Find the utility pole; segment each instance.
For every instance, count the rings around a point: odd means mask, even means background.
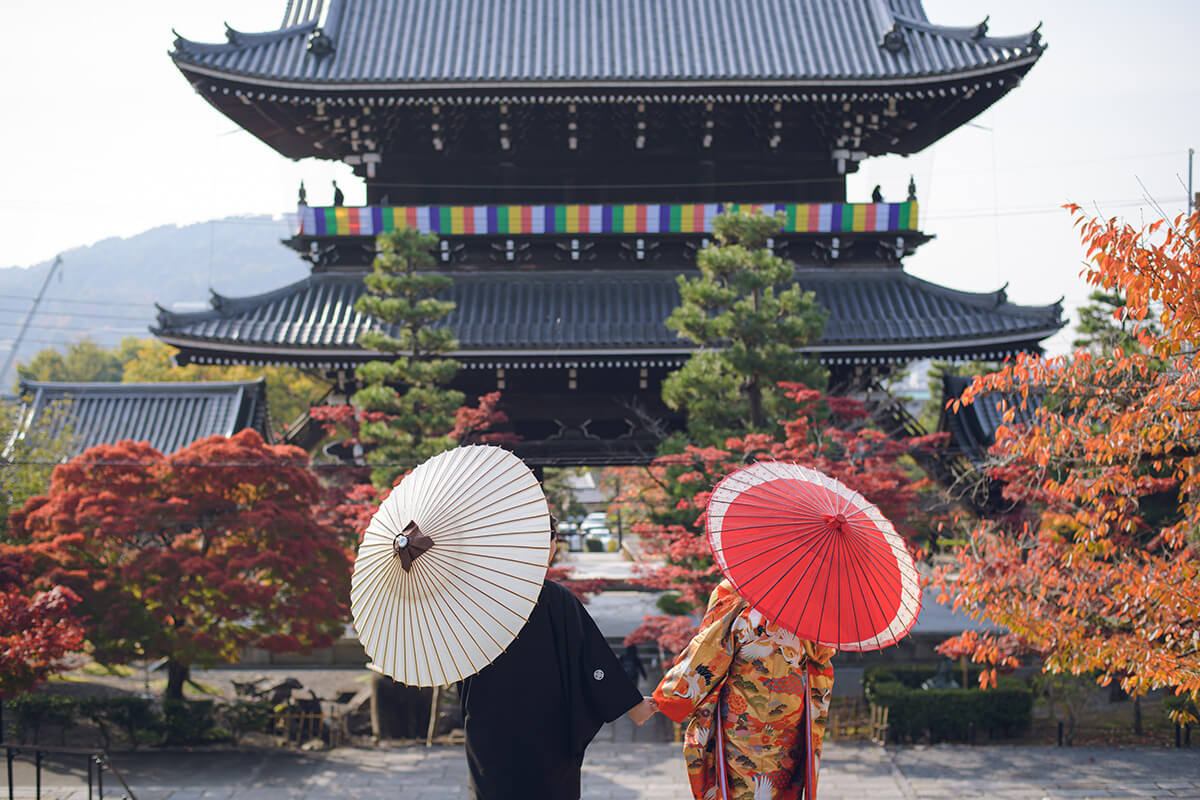
[[[0,370],[0,381],[6,376],[13,363],[26,332],[52,278],[62,263],[61,254],[56,256],[54,261],[33,303],[32,307],[27,314],[19,331],[13,341],[11,349],[3,366]]]
[[[1193,192],[1193,172],[1194,148],[1188,148],[1188,177],[1187,188],[1188,210],[1188,217],[1197,209],[1195,194]]]

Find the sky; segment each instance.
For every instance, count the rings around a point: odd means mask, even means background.
[[[1198,63],[1192,54],[1200,32],[1200,1],[1148,0],[1135,4],[1113,0],[924,0],[934,24],[974,25],[990,14],[989,31],[998,36],[1027,32],[1040,22],[1048,49],[1021,85],[980,117],[917,155],[870,159],[849,182],[849,199],[866,201],[877,183],[888,200],[903,198],[910,174],[916,181],[923,231],[937,237],[904,263],[912,274],[959,290],[992,291],[1005,285],[1012,302],[1041,305],[1063,298],[1066,315],[1072,318],[1089,291],[1079,276],[1084,254],[1063,203],[1074,202],[1094,213],[1144,222],[1186,210],[1189,147],[1200,147],[1200,85],[1191,77]],[[67,249],[114,236],[129,236],[162,224],[184,224],[241,214],[282,214],[294,210],[297,186],[304,179],[314,203],[327,202],[328,182],[336,177],[351,205],[363,203],[363,186],[344,165],[314,160],[290,161],[240,129],[196,95],[167,57],[175,30],[195,41],[224,41],[224,22],[244,32],[275,29],[287,0],[124,0],[120,2],[7,0],[7,43],[0,51],[0,105],[5,111],[0,140],[4,161],[0,214],[0,266],[31,266]],[[1051,353],[1068,350],[1071,336],[1065,331],[1046,343]],[[264,224],[264,236],[277,236],[277,225]]]

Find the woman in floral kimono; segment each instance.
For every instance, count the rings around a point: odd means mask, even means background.
[[[690,719],[684,739],[684,755],[693,794],[697,800],[789,800],[802,797],[809,763],[813,787],[833,683],[832,648],[814,644],[770,623],[738,594],[727,579],[713,590],[701,628],[675,666],[664,676],[653,696],[660,711],[678,723]],[[713,718],[719,714],[722,739],[717,735]]]

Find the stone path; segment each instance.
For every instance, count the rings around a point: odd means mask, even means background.
[[[819,794],[820,800],[937,800],[963,797],[1008,800],[1071,800],[1093,798],[1200,798],[1200,754],[1197,750],[1149,749],[924,746],[885,749],[863,743],[832,743],[827,747]],[[324,753],[273,751],[243,752],[144,752],[119,754],[113,758],[140,800],[322,800],[326,798],[371,799],[402,796],[409,800],[438,800],[465,797],[466,770],[462,750],[456,747],[342,748]],[[677,744],[637,742],[622,745],[600,740],[590,748],[584,770],[583,800],[686,800],[690,797]],[[43,777],[43,797],[49,800],[83,800],[88,796],[81,766],[52,761]],[[17,761],[15,798],[33,798],[33,773],[28,763]],[[105,798],[121,797],[110,777],[105,783]]]

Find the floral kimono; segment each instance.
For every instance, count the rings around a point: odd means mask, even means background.
[[[717,768],[718,737],[713,734],[713,718],[721,710],[728,800],[791,800],[802,796],[806,760],[805,709],[811,728],[813,784],[833,686],[832,648],[816,645],[772,624],[738,595],[727,579],[714,589],[700,630],[676,665],[668,671],[653,694],[661,712],[678,723],[690,719],[684,739],[684,755],[694,797],[698,800],[723,800]],[[804,698],[804,670],[808,674],[809,698]]]

